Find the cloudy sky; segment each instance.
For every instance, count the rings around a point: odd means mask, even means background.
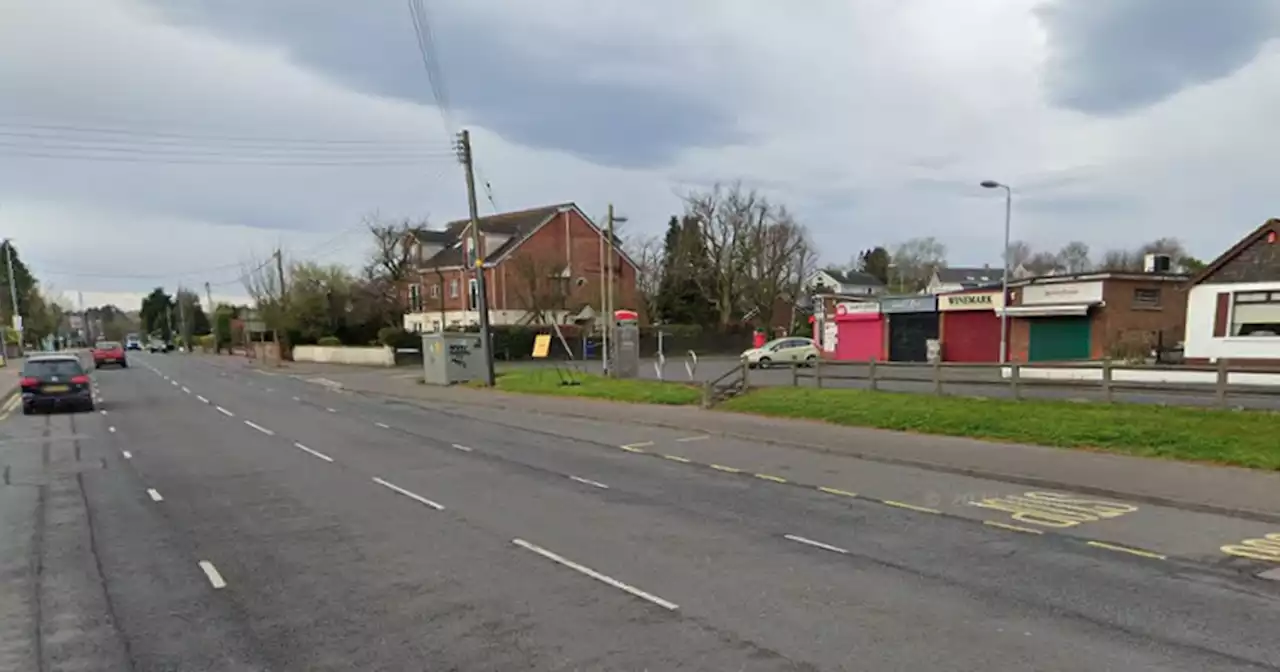
[[[594,216],[612,202],[630,218],[630,235],[657,232],[680,205],[680,192],[738,179],[789,205],[806,222],[828,261],[844,262],[859,249],[916,236],[936,236],[947,244],[952,265],[998,261],[1004,209],[998,195],[975,186],[982,179],[1004,180],[1015,188],[1014,236],[1046,249],[1080,238],[1099,252],[1169,235],[1182,238],[1194,254],[1209,259],[1268,216],[1280,216],[1275,160],[1280,147],[1280,4],[1271,0],[804,0],[649,0],[643,3],[584,0],[425,0],[449,103],[443,116],[428,85],[405,0],[0,0],[0,235],[11,237],[40,279],[61,292],[132,307],[149,287],[210,284],[215,299],[243,296],[239,269],[280,245],[288,256],[357,264],[367,248],[358,224],[370,213],[444,221],[465,215],[465,187],[444,122],[472,129],[476,159],[498,207],[508,210],[571,199]]]

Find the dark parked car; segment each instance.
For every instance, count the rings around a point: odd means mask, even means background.
[[[54,410],[60,409],[92,411],[94,407],[90,378],[76,355],[39,355],[28,358],[23,366],[20,382],[23,413],[29,415],[40,409]]]

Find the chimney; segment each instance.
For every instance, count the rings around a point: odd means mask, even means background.
[[[1169,273],[1173,264],[1170,255],[1149,253],[1144,256],[1144,272],[1149,273]]]

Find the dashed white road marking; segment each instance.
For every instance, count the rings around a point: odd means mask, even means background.
[[[270,393],[274,392],[273,388],[264,388],[264,390],[265,392]]]
[[[685,437],[674,439],[678,442],[688,442],[705,440],[711,438],[709,435],[698,435],[700,436]]]
[[[337,413],[337,410],[333,408],[326,408],[326,411],[330,413]]]
[[[248,420],[243,420],[244,424],[256,430],[269,436],[273,436],[275,433],[274,431]]]
[[[171,385],[176,386],[174,387],[179,386],[179,384],[177,380],[171,380]]]
[[[200,395],[197,395],[197,399],[203,403],[207,404],[210,403],[208,399]]]
[[[608,485],[588,479],[571,475],[567,477],[571,480],[601,489],[609,489]]]
[[[465,452],[472,452],[472,448],[464,445],[453,443],[452,447],[458,450]]]
[[[225,588],[227,584],[216,568],[211,562],[205,561],[200,561],[199,565],[214,589],[220,589]]]
[[[216,406],[217,411],[229,417],[234,417],[234,413],[220,406]]]
[[[191,394],[191,390],[187,387],[186,386],[182,386],[182,391],[187,394]]]
[[[385,429],[390,429],[390,425],[380,422],[375,422],[374,424],[379,427]]]
[[[297,396],[293,396],[292,399],[294,401],[301,401],[299,397]]]
[[[841,554],[849,554],[848,550],[821,542],[795,535],[788,534],[783,537],[792,541]]]
[[[155,489],[148,489],[147,493],[151,499],[155,502],[159,502],[163,501],[163,498],[159,492]]]
[[[599,581],[669,610],[678,610],[678,605],[612,578],[524,540],[520,539],[513,539],[513,544],[542,556],[559,564],[579,572]]]
[[[104,409],[99,411],[101,415],[105,416],[106,414],[107,416],[107,411]]]
[[[116,428],[113,426],[109,426],[108,431],[112,433],[114,433],[116,432]]]
[[[333,458],[310,448],[300,443],[296,442],[293,445],[299,449],[312,455],[327,462],[334,462]]]
[[[122,456],[126,459],[132,459],[133,455],[130,451],[124,450],[126,451],[122,451]]]
[[[436,510],[444,510],[444,506],[426,498],[388,482],[378,477],[372,477],[374,482],[402,495],[419,502]]]

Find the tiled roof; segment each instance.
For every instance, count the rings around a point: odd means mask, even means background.
[[[567,208],[574,207],[570,202],[506,213],[500,213],[479,218],[480,232],[508,236],[507,241],[496,249],[488,251],[486,262],[495,260],[522,242],[525,237],[550,217]],[[422,230],[416,235],[420,241],[447,245],[444,249],[422,263],[422,268],[437,268],[463,265],[464,261],[461,238],[468,230],[469,220],[464,219],[448,223],[444,230]]]
[[[1001,281],[1003,270],[998,268],[980,267],[975,268],[957,267],[938,268],[937,272],[938,280],[943,284],[978,285]]]
[[[849,271],[837,269],[822,269],[822,272],[826,274],[841,284],[851,285],[872,286],[881,286],[884,284],[877,278],[869,274],[858,271]]]

